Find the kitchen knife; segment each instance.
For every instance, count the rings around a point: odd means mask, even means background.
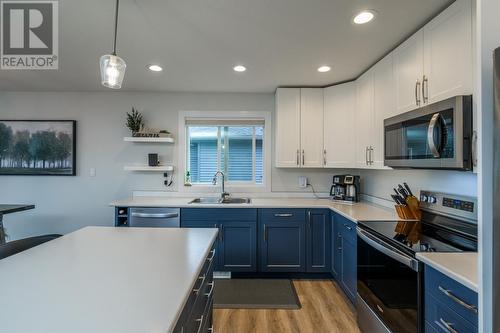
[[[403,183],[403,184],[405,188],[411,197],[412,195],[413,197],[413,194],[410,188],[406,182]]]
[[[406,199],[409,195],[405,189],[404,189],[402,185],[398,184],[398,190],[401,195],[402,195],[405,200],[406,200]]]

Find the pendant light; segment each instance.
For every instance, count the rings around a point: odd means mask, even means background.
[[[113,53],[104,55],[100,57],[100,63],[101,83],[106,87],[114,89],[120,89],[121,87],[125,72],[126,64],[124,60],[116,55],[116,48],[117,34],[118,22],[119,0],[116,0],[115,17],[114,33],[113,48]]]

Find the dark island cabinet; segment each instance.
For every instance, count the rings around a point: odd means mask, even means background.
[[[257,209],[235,208],[186,208],[181,210],[181,227],[192,228],[218,228],[219,232],[216,244],[216,253],[215,270],[220,271],[243,272],[257,272],[257,242],[256,238],[257,234]]]

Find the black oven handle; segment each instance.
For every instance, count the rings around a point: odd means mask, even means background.
[[[432,154],[435,158],[439,158],[443,147],[446,143],[447,138],[446,127],[446,123],[440,113],[435,113],[432,117],[429,123],[427,134],[427,138],[428,144]],[[434,139],[434,130],[439,121],[441,128],[441,133],[438,146],[437,148]]]
[[[369,245],[382,253],[412,269],[414,271],[419,272],[420,268],[419,262],[415,259],[403,253],[387,243],[375,238],[365,231],[358,227],[357,228],[357,235],[364,241]]]

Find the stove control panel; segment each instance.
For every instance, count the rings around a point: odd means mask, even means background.
[[[477,198],[450,194],[439,192],[428,191],[422,190],[420,193],[420,205],[421,209],[443,214],[457,216],[469,220],[470,222],[477,223]]]

